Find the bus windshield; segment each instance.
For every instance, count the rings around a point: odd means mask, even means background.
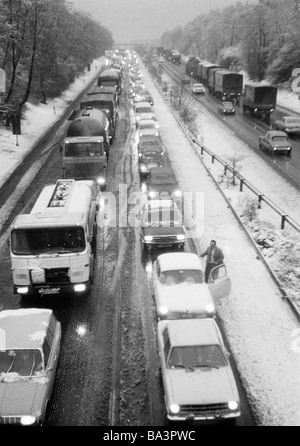
[[[52,228],[18,229],[12,231],[11,248],[14,255],[34,255],[56,253],[75,253],[84,251],[85,247],[85,240],[83,228],[79,227],[66,227],[62,228]]]
[[[77,142],[75,143],[69,143],[65,144],[65,157],[74,157],[78,158],[95,157],[100,157],[104,155],[104,151],[102,142]]]

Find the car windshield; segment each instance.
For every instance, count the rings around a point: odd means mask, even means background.
[[[279,142],[282,141],[287,142],[287,137],[283,136],[273,136],[272,140],[275,142]]]
[[[150,120],[146,120],[144,121],[143,121],[139,123],[139,127],[142,129],[156,129],[157,123],[153,122]]]
[[[88,157],[96,157],[103,156],[104,154],[103,146],[102,142],[77,142],[75,143],[69,143],[65,144],[65,157],[85,158]]]
[[[151,157],[149,158],[154,157],[161,157],[161,150],[158,148],[156,151],[155,149],[145,150],[143,152],[143,157],[147,157],[145,158]]]
[[[234,105],[230,102],[226,102],[222,103],[222,106],[225,108],[232,108],[233,106]]]
[[[150,139],[142,139],[139,144],[139,148],[150,147],[161,147],[161,144],[158,138],[153,138],[153,137]]]
[[[152,175],[150,180],[150,184],[176,184],[176,180],[171,174],[167,174],[165,175]]]
[[[290,124],[293,124],[300,125],[300,119],[294,118],[286,118],[286,122]]]
[[[203,88],[203,85],[201,84],[194,84],[194,87],[197,88]]]
[[[227,366],[227,362],[225,357],[219,345],[215,344],[216,345],[199,345],[172,347],[170,355],[168,361],[168,368],[186,368],[191,369],[198,368],[217,368]]]
[[[181,284],[199,284],[203,283],[203,275],[201,270],[187,269],[182,270],[175,270],[165,271],[161,274],[160,278],[160,282],[164,285],[169,286]]]
[[[67,227],[63,228],[15,229],[12,231],[11,244],[11,248],[14,255],[36,255],[54,253],[75,253],[84,251],[85,247],[85,240],[83,228],[79,227]]]
[[[136,107],[136,113],[151,113],[152,111],[150,107]]]
[[[164,209],[154,209],[146,211],[144,215],[143,222],[143,226],[150,227],[148,226],[155,227],[162,226],[169,227],[177,225],[177,226],[181,224],[181,219],[178,210],[173,208],[166,208]]]
[[[0,351],[0,380],[13,376],[14,378],[21,377],[41,376],[44,372],[44,368],[42,355],[40,350],[36,349],[11,349],[9,350],[4,350]]]

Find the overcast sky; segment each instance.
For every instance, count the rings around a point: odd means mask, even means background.
[[[165,31],[174,29],[177,26],[183,26],[190,21],[202,13],[206,13],[212,9],[222,9],[232,4],[236,4],[239,0],[69,0],[76,8],[86,12],[111,31],[115,43],[129,43],[135,40],[152,40],[162,35]],[[259,0],[248,0],[251,3],[255,3]],[[244,4],[246,0],[240,0]]]

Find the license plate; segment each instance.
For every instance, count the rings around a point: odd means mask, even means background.
[[[50,289],[42,289],[38,291],[42,294],[52,295],[50,294],[59,294],[60,290],[60,288],[54,288]]]

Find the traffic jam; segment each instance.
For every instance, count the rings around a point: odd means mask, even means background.
[[[27,201],[10,223],[6,268],[11,272],[4,286],[15,298],[13,307],[0,310],[0,425],[42,426],[46,425],[149,426],[207,426],[257,425],[243,372],[231,352],[230,330],[225,330],[219,308],[223,312],[235,281],[226,262],[228,251],[218,244],[223,230],[216,223],[205,239],[208,245],[197,249],[198,240],[187,223],[188,197],[169,150],[171,140],[162,117],[167,120],[173,114],[138,54],[131,49],[107,50],[97,79],[81,97],[67,123],[53,162],[28,192]],[[289,120],[259,139],[259,148],[269,154],[275,150],[291,156],[291,147],[283,130],[298,124]],[[234,98],[220,97],[217,113],[234,115],[240,93]],[[201,97],[206,94],[205,86],[197,80],[191,86],[191,93]],[[222,82],[228,74],[216,69],[216,82]],[[157,65],[165,62],[160,54],[154,54]],[[174,52],[172,63],[177,64],[181,54]],[[129,225],[127,217],[134,214],[135,225]],[[185,136],[176,136],[180,145]],[[123,217],[127,224],[120,224]],[[124,196],[120,184],[125,187]]]

